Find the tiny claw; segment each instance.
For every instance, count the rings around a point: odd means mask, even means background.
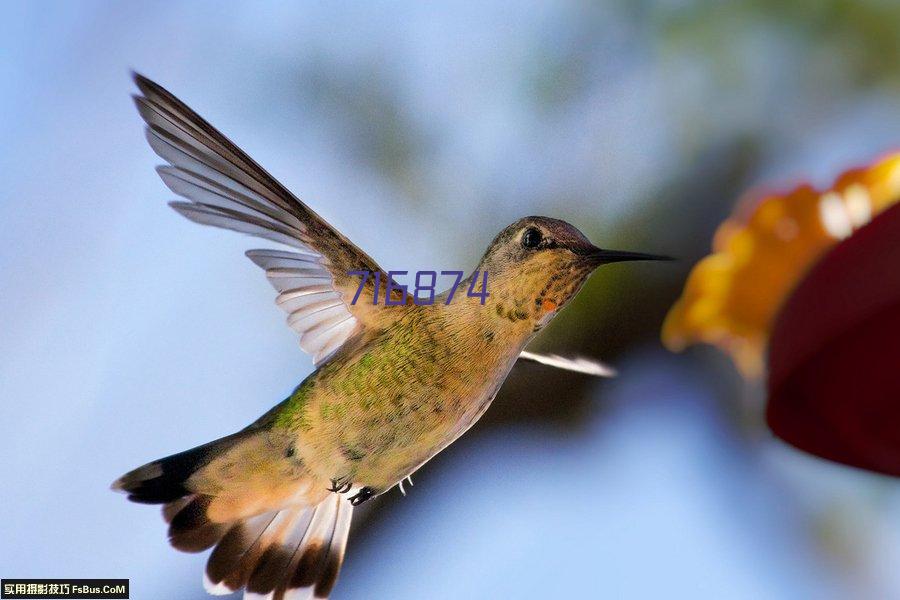
[[[375,495],[375,493],[373,489],[369,487],[362,487],[356,495],[350,498],[351,505],[356,506],[366,501]]]
[[[328,491],[342,494],[347,492],[351,489],[352,485],[351,481],[342,482],[344,478],[338,479],[330,479],[331,487],[325,489],[329,490]]]

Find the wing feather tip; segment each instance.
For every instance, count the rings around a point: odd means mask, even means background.
[[[136,93],[132,93],[130,96],[135,105],[140,112],[142,106],[146,103],[146,99],[143,95]]]
[[[140,86],[140,82],[147,80],[147,78],[136,70],[132,68],[129,71],[132,81],[136,84]]]
[[[137,71],[131,70],[132,79],[135,84],[144,95],[148,97],[155,94],[158,94],[162,87],[158,84],[148,77]]]
[[[570,357],[565,357],[554,354],[541,354],[523,350],[520,354],[520,358],[525,360],[552,367],[593,376],[612,378],[617,376],[618,372],[614,367],[600,361],[580,356]]]
[[[170,207],[180,212],[182,208],[183,209],[187,207],[191,207],[195,206],[193,202],[180,200],[171,200],[167,202]]]
[[[264,269],[267,262],[267,255],[263,254],[264,250],[255,249],[245,251],[245,256],[251,260],[255,264],[259,267]]]
[[[168,206],[174,210],[183,217],[193,222],[198,223],[200,222],[196,204],[188,201],[172,200],[167,202]]]

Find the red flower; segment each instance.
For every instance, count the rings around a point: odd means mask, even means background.
[[[674,351],[700,340],[727,350],[745,377],[756,378],[768,371],[767,421],[775,434],[801,449],[835,461],[888,474],[900,475],[900,204],[900,154],[895,154],[870,167],[844,172],[830,189],[820,192],[805,184],[783,195],[769,195],[723,222],[715,235],[713,254],[700,261],[691,272],[682,296],[672,308],[663,327],[663,342]]]

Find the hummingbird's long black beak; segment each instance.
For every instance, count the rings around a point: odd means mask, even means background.
[[[642,253],[636,252],[601,249],[595,247],[585,255],[597,266],[615,262],[634,261],[670,261],[675,259],[668,256]]]

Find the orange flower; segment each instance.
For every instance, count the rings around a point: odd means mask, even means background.
[[[733,215],[718,228],[713,241],[713,253],[700,261],[691,272],[682,295],[669,312],[663,327],[662,340],[670,350],[679,351],[689,344],[700,342],[712,344],[729,353],[744,377],[755,378],[762,374],[765,352],[774,319],[783,303],[811,266],[830,248],[868,222],[877,214],[900,199],[900,156],[898,152],[868,167],[851,170],[841,174],[830,189],[819,191],[804,183],[785,194],[764,195],[758,200],[741,202]]]

